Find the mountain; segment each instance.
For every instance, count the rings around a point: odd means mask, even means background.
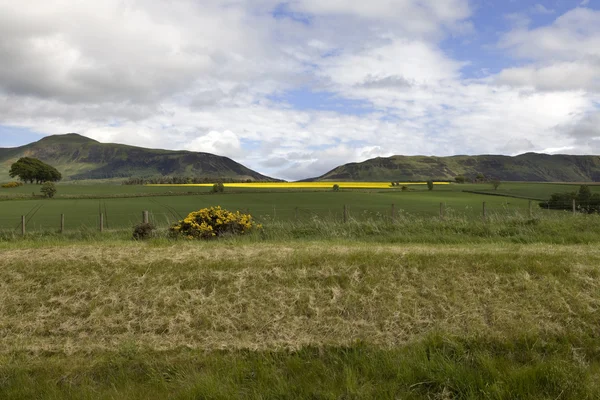
[[[386,158],[379,157],[358,163],[351,163],[340,166],[319,177],[310,180],[317,181],[423,181],[428,179],[441,180],[453,180],[457,175],[462,175],[468,178],[473,178],[481,172],[486,178],[508,181],[576,182],[585,182],[600,181],[600,156],[551,155],[532,153],[528,153],[512,157],[497,155],[434,157],[422,156],[394,156]]]
[[[208,153],[149,149],[118,144],[101,143],[80,135],[72,134],[49,136],[30,144],[14,148],[0,148],[0,181],[9,181],[8,172],[12,163],[24,156],[36,158],[57,168],[66,180],[93,179],[107,179],[141,177],[176,176],[200,177],[210,179],[226,179],[271,181],[275,179],[260,174],[228,158]]]

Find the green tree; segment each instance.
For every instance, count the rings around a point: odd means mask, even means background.
[[[52,182],[47,182],[45,183],[44,183],[41,189],[42,195],[43,193],[45,197],[49,198],[53,198],[57,191],[55,184]]]
[[[484,182],[486,180],[485,175],[481,174],[483,173],[478,173],[476,176],[476,180],[479,182]]]
[[[333,189],[334,192],[338,192],[340,190],[340,186],[338,184],[334,184],[332,189]]]
[[[434,187],[434,184],[432,180],[428,180],[427,182],[427,186],[429,191],[432,191]]]
[[[591,190],[590,190],[589,186],[585,185],[581,185],[578,191],[577,196],[577,201],[580,202],[584,203],[589,201],[592,196]]]
[[[496,190],[497,190],[500,185],[501,185],[501,181],[497,180],[492,180],[491,183],[495,191]]]
[[[224,185],[222,182],[218,182],[213,185],[212,190],[213,193],[223,193],[225,188],[224,189]]]
[[[56,182],[61,180],[62,176],[57,169],[37,159],[28,157],[24,157],[12,164],[9,173],[12,178],[17,177],[22,181],[31,183],[35,182],[39,184],[46,182]]]
[[[464,176],[460,175],[455,177],[455,182],[459,184],[464,184],[466,180],[466,178]]]

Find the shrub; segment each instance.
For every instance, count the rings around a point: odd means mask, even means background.
[[[429,191],[432,191],[434,187],[434,184],[432,180],[428,180],[427,182],[427,186]]]
[[[133,239],[136,240],[145,240],[151,238],[153,235],[153,231],[155,230],[155,226],[151,223],[140,223],[134,227],[133,235]]]
[[[250,231],[261,228],[262,226],[254,222],[251,215],[238,212],[232,212],[223,209],[219,206],[216,207],[206,208],[191,213],[183,220],[178,222],[171,226],[170,231],[173,236],[182,236],[188,239],[208,239],[228,235],[233,235],[244,234]]]
[[[340,190],[340,186],[338,184],[334,184],[333,187],[333,191],[338,192]]]
[[[11,182],[7,183],[1,185],[2,188],[14,188],[18,187],[23,186],[23,183],[21,182]]]
[[[455,179],[456,183],[463,184],[465,183],[466,179],[464,176],[460,175],[458,176],[456,176]]]
[[[402,186],[401,189],[403,191],[408,191],[409,188],[406,186]]]
[[[53,198],[57,191],[55,184],[51,182],[48,182],[44,183],[41,189],[41,193],[46,197],[49,198]]]
[[[212,188],[212,192],[215,193],[223,193],[224,191],[224,184],[220,182],[219,183],[215,183]]]

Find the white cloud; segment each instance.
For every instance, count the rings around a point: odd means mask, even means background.
[[[554,14],[556,11],[554,9],[550,9],[543,5],[539,3],[538,3],[533,6],[533,10],[535,13],[542,14]]]
[[[550,26],[532,29],[523,21],[500,39],[500,47],[520,61],[495,76],[477,80],[464,78],[464,70],[470,60],[457,60],[444,50],[442,38],[469,33],[471,11],[468,0],[374,0],[369,2],[298,0],[289,3],[289,10],[309,16],[308,24],[284,16],[273,18],[270,13],[279,3],[275,0],[221,0],[162,2],[154,0],[109,0],[95,3],[60,0],[14,2],[0,0],[0,124],[26,127],[47,134],[78,132],[98,140],[157,148],[193,150],[226,155],[267,175],[295,179],[317,176],[342,163],[395,154],[442,155],[532,151],[570,147],[575,152],[595,149],[596,136],[584,135],[596,123],[594,102],[599,98],[598,73],[600,12],[579,8],[561,16]],[[343,109],[336,111],[317,110],[273,100],[275,94],[286,100],[285,92],[291,89],[331,93],[342,102],[351,99],[365,105],[359,116]]]
[[[222,132],[214,131],[210,131],[205,135],[196,138],[191,141],[187,147],[189,150],[216,154],[235,158],[239,158],[242,156],[243,152],[240,139],[236,134],[228,130]]]

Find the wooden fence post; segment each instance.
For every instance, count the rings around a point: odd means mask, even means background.
[[[144,224],[148,224],[149,222],[149,212],[147,211],[143,211],[143,222]]]
[[[445,210],[444,203],[441,202],[440,204],[439,215],[441,220],[445,219],[444,218],[444,214]]]
[[[529,200],[529,218],[531,219],[533,216],[533,205],[532,207],[533,203],[532,200]]]
[[[572,201],[572,208],[574,215],[576,212],[576,201],[574,198]]]
[[[61,214],[60,227],[60,233],[62,234],[64,233],[65,225],[65,215],[63,214]]]
[[[346,223],[347,223],[348,217],[348,212],[347,205],[344,205],[343,208],[343,222]]]
[[[100,213],[100,232],[103,232],[104,230],[104,214],[102,213]]]
[[[485,221],[486,217],[486,202],[483,202],[483,210],[482,208],[483,214],[483,218]]]
[[[25,216],[21,216],[21,232],[23,236],[26,234],[26,218]]]

